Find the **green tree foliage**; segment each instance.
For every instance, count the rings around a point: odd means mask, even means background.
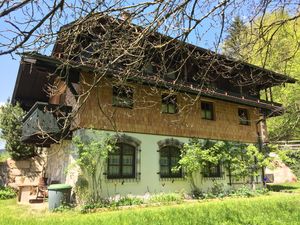
[[[251,144],[249,145],[239,143],[224,141],[215,141],[196,139],[192,139],[189,143],[185,144],[183,148],[181,158],[179,162],[179,167],[176,169],[184,168],[193,188],[195,189],[199,188],[195,184],[193,176],[196,172],[203,171],[206,166],[210,164],[216,165],[220,163],[230,174],[232,176],[236,178],[245,178],[250,177],[252,178],[259,175],[263,167],[267,166],[270,162],[270,157],[258,151],[257,147]],[[252,179],[252,184],[254,184],[254,179]]]
[[[286,23],[277,22],[280,20],[289,20],[290,16],[285,11],[278,11],[271,14],[267,14],[262,18],[257,19],[254,26],[248,27],[242,29],[236,24],[240,24],[234,21],[229,29],[228,36],[224,43],[224,54],[236,56],[232,52],[238,48],[240,59],[248,62],[280,73],[287,74],[299,80],[300,80],[300,53],[299,49],[300,27],[300,19]],[[300,139],[300,82],[293,84],[286,84],[282,86],[273,87],[273,101],[283,103],[286,109],[285,115],[268,119],[268,127],[271,140]],[[235,41],[237,36],[241,37],[244,40]],[[264,97],[263,92],[261,97]]]
[[[7,102],[4,106],[1,106],[0,115],[0,120],[1,138],[5,140],[6,144],[5,148],[9,153],[12,158],[16,160],[26,159],[35,156],[36,154],[35,148],[33,146],[24,144],[21,142],[22,128],[22,119],[25,113],[22,109],[18,104],[14,106]]]
[[[82,136],[78,135],[73,138],[73,143],[76,147],[76,150],[78,155],[78,159],[76,160],[76,164],[80,167],[81,171],[81,180],[85,179],[87,184],[88,189],[87,200],[89,201],[96,202],[101,200],[101,196],[103,175],[105,162],[107,159],[109,152],[113,151],[116,147],[115,145],[116,141],[111,135],[107,134],[95,135],[97,137],[93,139],[93,131],[91,131],[91,136]]]

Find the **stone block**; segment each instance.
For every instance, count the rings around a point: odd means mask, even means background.
[[[37,185],[38,183],[38,177],[29,177],[21,176],[17,176],[15,180],[15,183],[18,185]]]
[[[17,185],[24,184],[26,180],[26,177],[24,176],[16,176],[15,178],[15,182]]]
[[[12,160],[13,159],[8,159],[7,162],[7,166],[10,168],[16,168],[16,161]]]
[[[14,176],[18,176],[22,175],[22,174],[21,170],[17,169],[11,169],[10,172],[11,175]]]
[[[43,170],[43,166],[44,166],[43,162],[42,162],[35,160],[33,161],[31,161],[30,169],[36,171],[42,171]]]
[[[28,160],[23,160],[19,161],[16,161],[16,167],[20,169],[29,169],[30,167],[30,161]]]

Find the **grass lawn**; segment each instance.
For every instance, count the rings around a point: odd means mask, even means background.
[[[229,225],[238,224],[276,224],[280,225],[285,224],[300,224],[300,195],[296,193],[291,194],[285,193],[279,193],[273,195],[249,198],[236,198],[190,203],[185,203],[177,205],[162,206],[156,207],[140,207],[128,209],[87,214],[81,214],[77,211],[64,212],[62,213],[39,212],[31,210],[30,207],[16,204],[15,200],[0,200],[0,224],[6,225],[19,225],[26,224],[30,225],[67,224],[67,225],[78,224],[88,225],[93,224],[103,224],[107,225],[114,224],[136,224],[140,225],[145,224],[177,225],[190,224],[231,224]]]

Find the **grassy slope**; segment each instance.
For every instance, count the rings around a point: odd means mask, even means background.
[[[120,211],[102,212],[84,215],[77,212],[53,213],[44,212],[40,213],[34,212],[30,212],[28,208],[23,206],[16,206],[15,200],[6,200],[0,201],[0,224],[19,225],[24,224],[28,224],[32,225],[37,224],[41,225],[54,224],[82,224],[86,225],[93,224],[140,224],[160,224],[165,225],[170,224],[174,225],[193,224],[255,224],[300,224],[300,195],[296,194],[279,194],[281,195],[268,196],[252,198],[219,200],[215,201],[177,205],[173,206],[154,207],[144,208],[128,209]]]

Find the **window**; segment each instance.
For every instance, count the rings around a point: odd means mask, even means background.
[[[176,171],[177,172],[172,171],[172,168],[176,167],[178,164],[179,159],[180,161],[180,150],[178,147],[170,146],[166,146],[160,149],[160,177],[163,178],[178,178],[182,177],[182,170]]]
[[[108,166],[107,177],[110,178],[135,178],[135,173],[136,155],[136,151],[135,147],[128,144],[122,143],[117,143],[117,147],[114,151],[109,153],[108,160]]]
[[[151,62],[147,62],[144,64],[143,71],[144,73],[149,75],[153,75],[155,72],[154,67]]]
[[[201,107],[202,119],[211,120],[215,119],[214,118],[213,107],[213,103],[211,102],[206,102],[202,101],[201,103]]]
[[[162,112],[165,113],[173,114],[177,113],[177,99],[176,95],[163,94],[162,97]]]
[[[127,108],[133,108],[133,90],[131,87],[125,86],[120,87],[114,86],[113,89],[113,97],[112,102],[113,106]]]
[[[215,178],[220,177],[222,176],[221,171],[221,165],[219,164],[215,165],[211,163],[210,163],[204,168],[203,175],[205,177],[210,177]]]
[[[249,121],[248,113],[247,109],[245,109],[239,108],[238,111],[239,120],[241,125],[248,125],[250,124]]]
[[[168,70],[166,74],[165,73],[165,78],[166,80],[170,80],[172,81],[176,79],[178,74],[178,71],[176,69],[172,68],[168,68]]]

